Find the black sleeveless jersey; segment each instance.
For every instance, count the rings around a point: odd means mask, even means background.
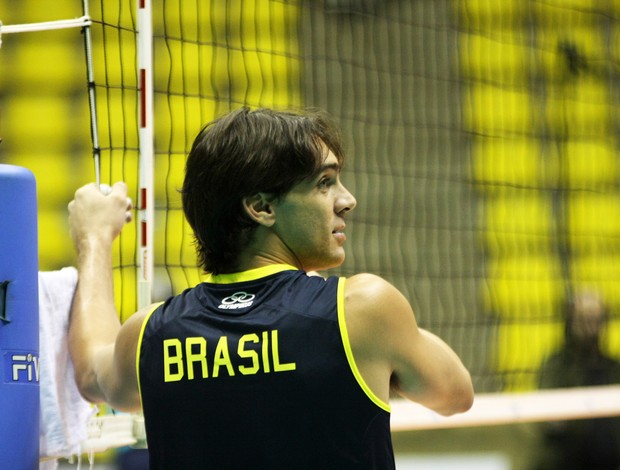
[[[395,465],[389,426],[390,408],[371,391],[361,378],[352,355],[344,319],[344,278],[311,276],[290,266],[276,265],[234,274],[212,276],[205,282],[169,299],[154,310],[144,323],[138,347],[137,368],[152,469],[266,469],[299,470],[394,469]]]

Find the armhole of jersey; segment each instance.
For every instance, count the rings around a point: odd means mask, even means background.
[[[337,300],[338,321],[342,340],[349,366],[358,383],[369,399],[379,407],[389,413],[391,412],[390,405],[379,398],[376,395],[365,382],[358,369],[354,358],[347,330],[344,307],[344,297],[345,278],[341,277],[338,281]]]
[[[145,317],[141,326],[139,335],[137,343],[136,358],[136,365],[135,363],[139,395],[141,400],[142,398],[140,378],[140,358],[142,342],[147,323],[154,312],[157,308],[163,304],[163,301],[154,305],[152,309]]]

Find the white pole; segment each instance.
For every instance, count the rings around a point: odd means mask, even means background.
[[[152,60],[152,9],[151,0],[137,0],[137,42],[139,101],[138,115],[139,131],[139,191],[138,214],[138,247],[137,264],[138,268],[137,285],[138,309],[149,305],[152,301],[153,265],[153,226],[154,214],[153,175],[154,141],[153,118],[153,83]]]

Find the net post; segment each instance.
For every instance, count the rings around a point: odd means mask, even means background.
[[[99,141],[96,96],[96,88],[94,78],[94,70],[92,58],[92,42],[90,25],[90,21],[84,24],[82,30],[84,37],[84,45],[87,73],[87,84],[90,119],[90,125],[93,150],[93,161],[95,173],[95,178],[97,186],[101,186],[100,163],[100,146]],[[83,0],[83,8],[84,18],[89,18],[89,9],[88,0]]]
[[[149,305],[152,301],[153,265],[153,221],[154,217],[153,172],[154,137],[153,124],[153,88],[152,65],[152,6],[150,0],[137,0],[137,58],[139,98],[138,116],[139,130],[139,186],[138,215],[137,284],[137,301],[139,309]]]

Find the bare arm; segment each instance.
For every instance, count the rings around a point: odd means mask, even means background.
[[[76,191],[74,200],[69,203],[69,220],[72,236],[77,253],[78,282],[72,308],[69,330],[69,349],[75,367],[76,381],[83,396],[91,402],[106,402],[118,409],[128,411],[140,408],[135,369],[135,359],[138,333],[144,313],[133,315],[122,328],[114,302],[112,260],[112,244],[126,223],[131,220],[131,203],[127,197],[127,189],[124,183],[116,183],[109,195],[103,195],[95,184],[86,185]]]
[[[348,278],[345,291],[345,309],[347,325],[353,350],[360,372],[373,391],[386,401],[390,387],[405,397],[428,407],[441,414],[448,415],[465,411],[470,408],[473,400],[473,388],[469,373],[453,350],[437,336],[418,327],[412,308],[402,294],[388,282],[376,276],[365,274]]]

